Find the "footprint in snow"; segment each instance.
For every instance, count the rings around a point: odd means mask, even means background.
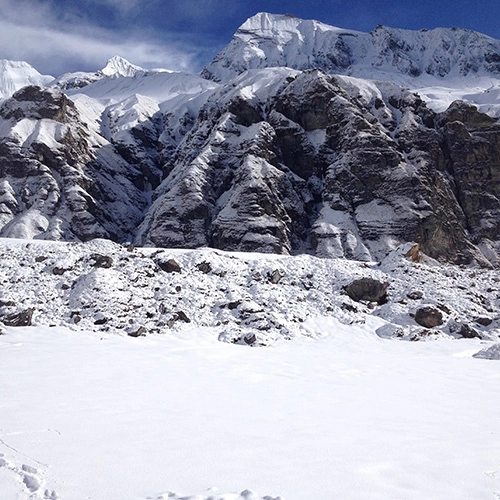
[[[4,454],[0,453],[0,467],[4,467],[10,470],[17,475],[24,486],[30,493],[30,499],[37,500],[56,500],[59,498],[56,492],[53,490],[46,489],[42,492],[44,481],[36,468],[26,464],[22,464],[20,468],[6,460]]]
[[[493,479],[498,479],[498,476],[500,476],[500,468],[494,471],[487,471],[483,473],[488,477],[492,478]]]

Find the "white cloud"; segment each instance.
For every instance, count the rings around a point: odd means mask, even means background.
[[[68,13],[63,18],[50,9],[47,4],[34,0],[0,0],[0,58],[20,60],[25,60],[42,72],[57,76],[63,72],[77,69],[94,70],[103,67],[107,59],[115,55],[121,55],[136,64],[146,67],[164,67],[170,69],[185,71],[192,70],[196,56],[196,49],[180,41],[160,41],[149,38],[147,33],[137,30],[126,33],[117,32],[95,27],[82,20],[79,22]],[[139,2],[136,0],[104,0],[109,3],[120,4],[120,8],[131,8]]]

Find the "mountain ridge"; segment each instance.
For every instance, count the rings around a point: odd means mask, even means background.
[[[500,42],[465,30],[442,30],[411,32],[380,27],[367,35],[289,16],[256,15],[241,26],[228,46],[206,67],[232,80],[216,82],[198,75],[145,70],[117,56],[108,62],[105,72],[70,74],[50,82],[51,90],[29,86],[0,102],[0,145],[3,157],[0,209],[3,222],[0,235],[81,240],[103,237],[145,245],[184,247],[212,246],[220,249],[286,253],[312,253],[319,256],[378,260],[398,245],[413,240],[432,257],[456,263],[499,264],[500,238],[499,143],[500,131],[495,119],[476,111],[474,102],[494,116],[500,111],[500,88],[493,48]],[[447,74],[412,74],[412,56],[422,38],[442,40],[429,47],[426,54],[443,54],[443,33],[453,41],[464,36],[473,44],[451,54],[453,64]],[[319,59],[335,68],[355,62],[361,70],[392,78],[385,81],[360,78],[350,71],[334,75],[316,65]],[[415,86],[426,84],[422,97],[414,94]],[[465,95],[471,103],[448,105]],[[478,60],[473,52],[490,47]],[[366,40],[380,40],[368,50]],[[414,82],[413,87],[401,87],[401,81]],[[341,60],[342,52],[352,59]]]
[[[500,41],[473,31],[456,28],[413,31],[387,27],[380,25],[370,33],[341,29],[313,20],[304,20],[288,15],[274,15],[266,13],[258,13],[247,21],[238,29],[230,42],[201,73],[206,77],[221,81],[226,81],[245,70],[274,66],[286,66],[300,70],[316,68],[329,72],[374,79],[395,70],[408,77],[431,76],[464,76],[477,73],[498,74],[500,70]]]

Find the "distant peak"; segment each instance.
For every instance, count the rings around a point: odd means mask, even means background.
[[[5,68],[9,67],[10,68],[28,68],[35,69],[30,64],[24,61],[16,61],[4,59],[0,59],[0,67]]]
[[[292,23],[295,27],[301,20],[290,14],[273,14],[264,12],[260,12],[251,17],[241,25],[238,31],[264,31],[275,30],[278,24],[280,26],[286,23]]]
[[[122,57],[120,56],[115,56],[109,59],[105,67],[101,71],[104,75],[110,77],[119,76],[130,77],[135,75],[139,72],[144,72],[145,70],[138,66],[131,63]]]

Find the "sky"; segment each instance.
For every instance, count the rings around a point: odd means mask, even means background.
[[[56,76],[69,71],[94,71],[103,67],[111,56],[119,55],[138,65],[148,68],[161,67],[174,70],[195,72],[201,70],[230,40],[235,31],[245,20],[258,12],[289,13],[304,19],[315,19],[335,26],[362,31],[370,31],[380,24],[407,29],[416,29],[442,27],[460,27],[476,30],[500,40],[500,0],[471,1],[465,0],[314,0],[306,1],[234,0],[0,0],[0,59],[25,60],[42,73]]]

